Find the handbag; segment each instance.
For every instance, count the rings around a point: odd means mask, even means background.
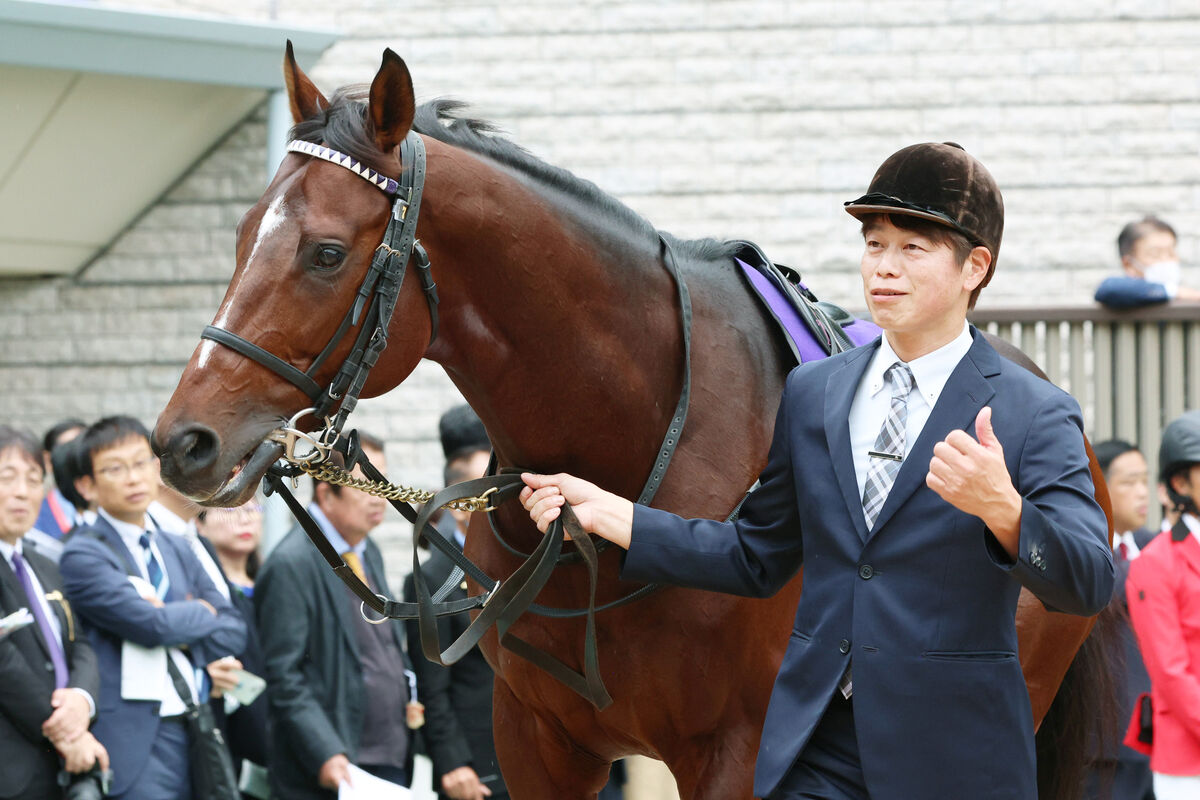
[[[171,658],[167,658],[167,664],[169,673],[179,695],[186,705],[184,720],[189,736],[189,757],[193,795],[200,800],[242,800],[233,766],[231,753],[207,703],[197,704],[192,698],[192,692]]]

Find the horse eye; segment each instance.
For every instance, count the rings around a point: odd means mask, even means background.
[[[332,269],[340,266],[345,257],[345,253],[339,248],[331,246],[322,246],[317,249],[314,258],[314,265],[323,269]]]

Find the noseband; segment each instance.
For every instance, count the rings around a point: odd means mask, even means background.
[[[206,326],[200,338],[215,341],[262,365],[301,390],[311,400],[313,416],[323,420],[340,400],[337,417],[328,421],[327,435],[335,439],[355,406],[370,371],[387,345],[388,330],[410,258],[414,262],[431,314],[431,344],[438,331],[438,296],[426,251],[415,236],[426,169],[425,147],[420,136],[411,131],[400,145],[402,173],[398,181],[380,174],[348,155],[312,142],[293,140],[287,150],[327,161],[352,171],[393,199],[389,223],[353,302],[332,337],[305,372],[237,334],[214,325]],[[347,357],[327,387],[321,388],[314,376],[353,326],[361,323],[361,327]]]

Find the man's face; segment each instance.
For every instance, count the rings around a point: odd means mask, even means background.
[[[976,247],[965,264],[958,262],[949,244],[940,244],[921,234],[896,227],[889,221],[879,218],[864,231],[864,252],[860,264],[866,302],[875,323],[891,334],[928,338],[939,346],[949,341],[960,332],[964,322],[970,293],[982,281],[991,258],[986,248]]]
[[[1136,277],[1142,277],[1146,268],[1153,264],[1166,261],[1178,261],[1175,236],[1165,231],[1157,230],[1152,230],[1136,241],[1129,254],[1122,259],[1128,273]]]
[[[485,475],[490,459],[490,452],[486,450],[478,450],[447,465],[456,473],[456,482],[477,479]],[[450,512],[459,530],[465,534],[471,513],[451,508]]]
[[[140,436],[131,436],[91,455],[92,475],[80,477],[75,484],[83,497],[118,520],[135,525],[143,524],[145,511],[156,497],[159,478],[159,461],[154,456],[146,439]]]
[[[1129,451],[1113,459],[1106,474],[1106,480],[1113,509],[1114,525],[1118,533],[1123,533],[1143,527],[1146,523],[1149,503],[1148,472],[1147,462],[1139,451]]]
[[[387,500],[358,490],[342,487],[336,495],[327,484],[318,488],[318,506],[349,545],[354,546],[383,521],[388,504]],[[364,445],[364,450],[372,463],[382,472],[386,472],[386,463],[383,452]],[[357,465],[352,474],[359,479],[365,477]]]
[[[43,481],[44,475],[42,468],[17,447],[10,447],[0,453],[0,539],[12,544],[32,528],[44,495]]]

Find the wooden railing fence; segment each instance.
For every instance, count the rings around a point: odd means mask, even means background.
[[[1174,303],[1131,311],[1115,312],[1096,305],[1065,307],[980,308],[971,313],[971,321],[980,328],[1013,342],[1035,361],[1055,383],[1073,395],[1082,407],[1086,432],[1093,442],[1119,437],[1138,445],[1149,461],[1152,483],[1155,477],[1159,442],[1164,425],[1185,411],[1200,408],[1200,303]],[[1152,521],[1158,518],[1151,492]]]

